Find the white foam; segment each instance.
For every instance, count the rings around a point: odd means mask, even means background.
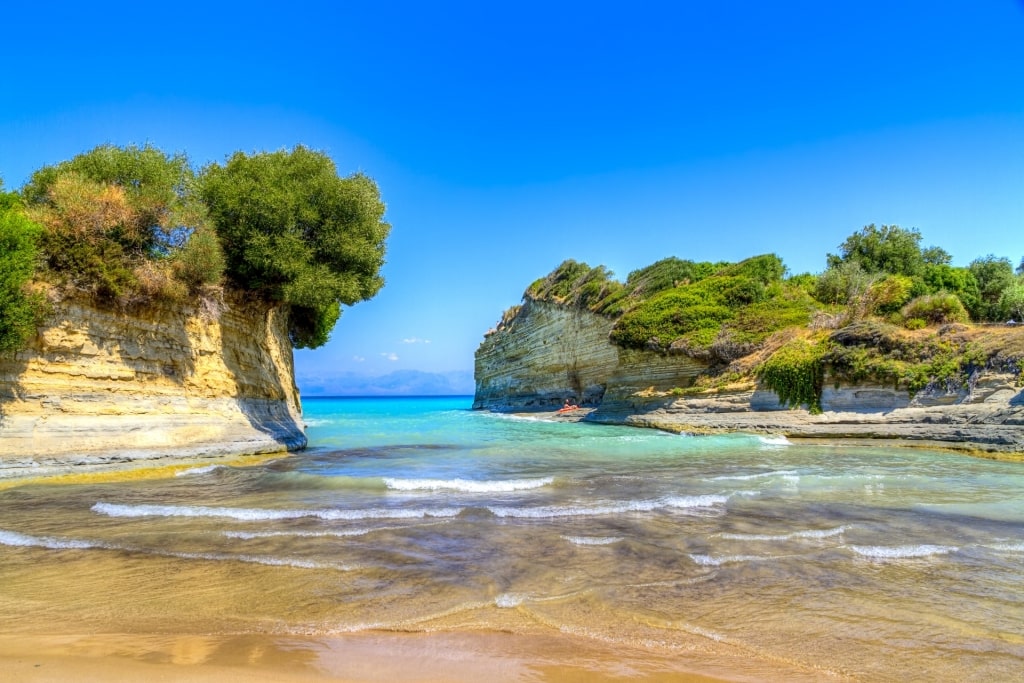
[[[781,435],[775,436],[758,436],[758,439],[763,445],[776,447],[781,446],[788,446],[792,444],[785,436]]]
[[[269,556],[237,555],[222,553],[181,552],[163,551],[151,551],[139,550],[135,552],[151,553],[155,555],[187,559],[194,559],[212,561],[234,561],[272,566],[288,567],[306,569],[332,569],[346,571],[350,569],[346,566],[293,558],[284,558]]]
[[[555,480],[551,477],[511,480],[494,480],[478,481],[462,479],[410,479],[384,478],[387,488],[399,491],[429,491],[448,490],[471,493],[500,493],[534,489],[549,485]]]
[[[310,517],[328,520],[410,519],[428,517],[455,517],[461,512],[462,508],[387,508],[347,510],[343,509],[298,510],[278,509],[263,509],[193,506],[161,505],[129,505],[98,502],[91,509],[96,513],[114,517],[199,517],[226,518],[244,521],[284,520]]]
[[[261,538],[284,537],[303,537],[310,538],[333,537],[349,537],[365,535],[371,531],[368,529],[354,529],[352,530],[330,531],[257,531],[253,532],[235,531],[225,531],[221,533],[226,537],[247,540],[251,540]]]
[[[224,467],[221,465],[206,465],[208,466],[203,466],[191,468],[177,472],[174,476],[187,476],[205,474]]]
[[[495,605],[500,608],[511,608],[520,605],[524,601],[525,596],[518,594],[503,593],[495,598]]]
[[[879,560],[919,558],[947,554],[951,552],[956,552],[959,548],[951,546],[920,544],[922,545],[888,546],[863,546],[851,545],[847,547],[859,555],[871,559],[881,559]]]
[[[791,532],[783,534],[759,534],[721,533],[718,537],[734,540],[761,541],[784,541],[798,538],[821,539],[837,536],[847,531],[849,527],[844,525],[836,528],[819,530],[804,530]]]
[[[584,516],[596,516],[634,512],[649,512],[660,509],[689,509],[710,508],[728,502],[728,496],[713,494],[708,495],[669,497],[653,500],[630,501],[619,503],[610,503],[602,505],[576,506],[547,506],[520,508],[501,506],[487,506],[488,510],[498,517],[525,518],[546,518]]]
[[[717,567],[723,564],[756,561],[770,559],[762,556],[748,555],[718,556],[719,557],[703,554],[689,554],[690,558],[699,565]]]
[[[293,558],[283,558],[268,556],[236,555],[221,553],[181,552],[140,548],[127,545],[108,544],[74,539],[63,539],[48,537],[37,537],[20,533],[0,530],[0,544],[11,546],[36,547],[59,550],[70,549],[80,550],[93,549],[114,550],[158,556],[215,561],[236,561],[273,566],[283,566],[308,569],[326,569],[349,570],[346,566]]]
[[[540,422],[548,422],[552,420],[538,417],[520,414],[495,412],[483,412],[478,414],[484,417],[513,421]]]
[[[622,541],[622,537],[590,537],[568,536],[562,536],[562,538],[576,545],[585,546],[597,546],[610,545]]]
[[[109,547],[103,544],[87,541],[71,539],[62,539],[50,537],[37,537],[16,532],[0,530],[0,545],[30,547],[40,547],[50,549],[79,549],[102,548]]]

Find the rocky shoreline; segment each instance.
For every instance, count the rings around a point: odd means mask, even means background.
[[[679,397],[656,392],[609,395],[607,399],[568,413],[542,409],[526,411],[521,403],[511,401],[503,406],[494,401],[486,409],[532,415],[558,421],[577,421],[651,428],[696,435],[737,432],[781,436],[791,439],[836,441],[947,449],[988,457],[1024,460],[1024,390],[1015,385],[1015,376],[1003,373],[990,373],[980,378],[971,391],[923,392],[912,399],[907,392],[876,385],[829,388],[823,393],[823,412],[816,415],[803,408],[789,409],[781,405],[773,393],[755,388],[715,392]]]

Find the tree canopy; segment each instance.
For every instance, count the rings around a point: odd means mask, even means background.
[[[88,297],[97,304],[118,307],[149,305],[159,300],[186,302],[191,297],[217,301],[224,287],[255,294],[267,302],[284,305],[288,313],[290,338],[294,346],[313,348],[325,343],[344,306],[372,297],[384,285],[380,273],[390,226],[383,219],[385,208],[374,181],[362,173],[340,178],[330,157],[299,145],[291,151],[231,155],[224,164],[210,164],[197,175],[185,154],[167,154],[154,147],[100,145],[69,160],[37,170],[18,193],[0,193],[0,352],[23,346],[42,309],[42,298],[28,295],[27,283],[37,280],[75,297]]]
[[[375,183],[361,172],[345,178],[340,177],[332,160],[324,154],[298,145],[294,150],[247,155],[238,151],[224,165],[212,164],[202,171],[199,191],[222,243],[226,261],[226,275],[232,283],[290,307],[290,335],[294,346],[314,348],[323,344],[340,315],[340,307],[373,297],[384,284],[380,273],[390,226],[383,219],[385,208]]]
[[[1002,299],[1003,293],[1015,282],[1013,265],[1007,257],[997,257],[990,254],[972,261],[968,267],[977,282],[978,290],[978,300],[975,310],[971,311],[972,316],[978,320],[998,321],[1005,319],[1008,312],[1004,309]]]
[[[884,225],[880,227],[870,224],[847,238],[839,247],[840,255],[828,254],[828,267],[835,267],[845,262],[857,262],[866,273],[881,273],[914,276],[921,275],[926,264],[948,264],[951,260],[950,254],[938,247],[920,248],[921,234],[915,229],[903,229],[896,225]]]

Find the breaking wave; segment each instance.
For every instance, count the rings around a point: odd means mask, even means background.
[[[865,546],[851,545],[847,546],[850,550],[863,557],[880,560],[901,559],[920,558],[947,554],[960,549],[954,546],[920,544],[920,545],[888,546]]]
[[[130,505],[99,502],[90,508],[96,513],[114,517],[198,517],[225,518],[244,521],[282,520],[304,518],[315,518],[330,520],[410,519],[428,517],[455,517],[461,512],[463,508],[386,508],[364,509],[321,509],[317,510],[240,508],[143,504],[139,505]]]
[[[805,530],[797,531],[781,534],[754,534],[732,533],[723,533],[719,534],[720,538],[735,540],[758,541],[786,541],[800,538],[809,539],[820,539],[829,538],[840,535],[849,529],[849,526],[844,525],[830,529],[816,530]]]

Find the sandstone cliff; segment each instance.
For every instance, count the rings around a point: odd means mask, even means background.
[[[102,310],[71,301],[58,302],[48,322],[27,350],[0,358],[0,476],[40,474],[136,461],[167,462],[177,459],[275,452],[303,448],[306,442],[300,418],[300,406],[293,378],[292,351],[282,310],[237,299],[209,308],[150,308],[132,313]]]
[[[1024,395],[1015,372],[979,370],[968,388],[931,388],[912,397],[907,391],[877,384],[838,385],[827,377],[821,399],[822,414],[815,415],[803,409],[786,409],[775,394],[751,381],[713,391],[694,392],[693,383],[708,367],[701,362],[684,355],[620,349],[607,339],[613,323],[609,319],[577,308],[527,298],[520,310],[484,339],[476,354],[476,394],[473,408],[506,411],[553,410],[570,397],[592,408],[584,418],[589,421],[633,425],[696,433],[735,431],[775,434],[796,438],[897,439],[907,443],[988,452],[1024,452]]]

